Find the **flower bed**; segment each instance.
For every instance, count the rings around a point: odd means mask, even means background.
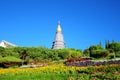
[[[80,61],[73,61],[75,62],[71,61],[73,62],[69,61],[71,62],[66,61],[66,66],[96,66],[105,65],[116,64],[120,64],[120,60],[101,60],[103,61],[97,60],[98,61],[92,60],[82,60]]]
[[[55,64],[55,65],[40,67],[42,68],[28,68],[24,69],[18,68],[15,69],[11,68],[4,69],[0,69],[0,80],[120,80],[120,65],[116,64],[110,65],[92,66],[84,67],[78,67],[70,66],[68,67],[61,64]]]

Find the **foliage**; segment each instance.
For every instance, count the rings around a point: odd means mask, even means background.
[[[100,44],[96,45],[91,45],[88,49],[87,47],[84,51],[83,49],[83,56],[86,57],[98,58],[96,59],[101,58],[111,59],[114,58],[120,58],[120,42],[117,42],[113,41],[110,43],[109,39],[107,42],[106,40],[105,47],[104,49],[102,45],[100,41]]]
[[[120,52],[119,50],[116,54],[117,55],[115,56],[120,58]]]
[[[115,53],[111,53],[105,58],[108,59],[114,59],[115,57]]]
[[[107,42],[106,43],[106,48],[104,49],[100,41],[100,44],[96,45],[92,45],[88,48],[84,50],[83,49],[83,54],[82,51],[82,50],[72,48],[58,49],[50,49],[43,47],[20,47],[6,48],[0,47],[0,56],[3,57],[12,56],[23,60],[24,62],[29,63],[31,61],[36,61],[47,60],[45,59],[52,61],[56,61],[64,59],[73,58],[88,57],[96,58],[97,59],[104,58],[108,59],[117,58],[115,57],[119,58],[120,56],[120,43],[118,42],[114,42],[110,43],[109,41]]]
[[[4,57],[0,58],[0,63],[5,62],[22,62],[22,60],[18,58],[11,56],[6,56],[8,57]]]
[[[52,59],[52,61],[56,60],[60,60],[69,58],[74,57],[80,57],[82,56],[82,52],[81,50],[77,50],[72,48],[73,49],[50,49],[42,47],[20,47],[6,48],[0,47],[0,56],[3,57],[12,56],[23,60],[24,62],[28,63],[32,61],[37,61],[46,60],[46,59],[51,61]]]
[[[88,51],[90,55],[90,57],[97,58],[103,58],[108,56],[109,52],[109,51],[104,49],[101,45],[95,45],[97,46],[94,45],[89,47],[89,51],[88,50],[87,48],[87,53]],[[86,51],[85,50],[85,52],[86,52]]]
[[[113,52],[117,52],[120,51],[120,42],[113,42],[109,44],[108,45],[107,49],[111,49],[115,51]]]
[[[83,56],[88,57],[90,57],[90,52],[89,48],[85,49],[83,52]]]
[[[97,49],[99,50],[92,50],[91,57],[98,58],[102,58],[103,56],[103,58],[107,56],[109,53],[107,50],[101,50]]]
[[[15,66],[19,66],[23,64],[21,63],[24,62],[20,59],[12,56],[9,56],[5,57],[1,57],[0,60],[0,67],[6,68]]]
[[[120,56],[120,42],[114,42],[107,44],[107,45],[106,49],[110,50],[115,53],[115,57],[120,57],[119,54]]]
[[[62,64],[53,64],[55,65],[41,67],[39,68],[25,68],[27,69],[14,68],[0,69],[0,80],[27,80],[25,79],[30,80],[120,80],[120,65],[111,65],[101,66],[97,66],[91,67],[93,66],[83,67],[67,67]]]

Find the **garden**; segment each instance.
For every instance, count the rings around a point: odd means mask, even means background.
[[[0,69],[0,80],[120,80],[120,65],[116,64],[112,65],[108,65],[92,66],[82,67],[68,66],[70,67],[63,65],[65,64],[53,64],[53,65],[41,67],[39,68],[12,68]]]
[[[104,49],[101,44],[96,45],[92,45],[88,48],[82,51],[83,50],[71,48],[67,49],[57,49],[59,50],[50,49],[42,47],[18,47],[6,48],[0,47],[0,80],[120,80],[120,43],[118,42],[114,42],[110,43],[107,41]]]

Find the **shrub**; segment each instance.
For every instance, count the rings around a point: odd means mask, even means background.
[[[2,57],[0,60],[0,67],[2,67],[6,68],[14,66],[18,66],[22,65],[22,60],[18,58],[11,56],[7,56],[9,57]]]
[[[2,57],[0,60],[0,62],[22,62],[22,60],[18,58],[12,56],[8,56],[6,57]]]
[[[105,58],[110,59],[116,58],[115,57],[115,53],[111,53]]]
[[[106,57],[109,53],[109,51],[105,50],[92,50],[91,57],[98,58]]]

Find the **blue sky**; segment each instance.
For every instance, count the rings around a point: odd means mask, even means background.
[[[70,48],[84,49],[90,46],[90,45],[97,44],[101,41],[104,46],[105,40],[111,40],[120,41],[120,0],[0,0],[0,40],[6,40],[19,46],[45,46],[43,47],[51,48],[55,35],[58,22],[60,20],[63,33],[65,42],[67,47]]]

